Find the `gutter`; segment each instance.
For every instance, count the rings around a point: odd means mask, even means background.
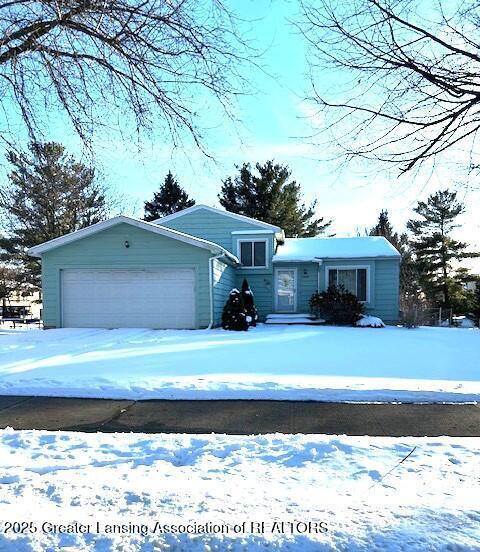
[[[312,261],[318,264],[317,277],[317,291],[319,294],[320,290],[320,269],[323,263],[323,259],[320,259],[316,258]]]

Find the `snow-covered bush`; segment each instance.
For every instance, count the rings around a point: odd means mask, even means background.
[[[222,327],[227,330],[238,331],[247,331],[249,326],[247,320],[247,316],[241,293],[238,289],[235,288],[230,291],[229,297],[224,307],[222,315]]]
[[[331,323],[341,325],[355,325],[362,315],[364,311],[364,306],[355,295],[348,291],[342,286],[330,286],[327,291],[314,293],[310,299],[310,306],[313,314],[318,318],[322,318]]]
[[[254,301],[254,297],[252,292],[249,286],[247,279],[243,279],[242,288],[241,293],[247,317],[247,321],[250,326],[256,326],[258,319],[258,313],[255,306]]]
[[[360,319],[356,322],[356,326],[359,327],[369,327],[376,328],[385,327],[385,325],[382,319],[381,318],[369,315],[362,315]]]

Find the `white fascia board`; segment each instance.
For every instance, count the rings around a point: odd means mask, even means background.
[[[203,209],[223,215],[238,220],[255,224],[258,226],[277,232],[283,232],[280,227],[239,214],[230,212],[226,210],[208,206],[203,204],[196,204],[196,205],[158,219],[153,221],[154,224],[162,224],[198,210]]]
[[[272,258],[272,262],[277,263],[293,263],[297,262],[298,263],[306,263],[319,262],[319,259],[315,258],[298,258],[286,259],[284,258],[276,259],[275,256]]]
[[[118,224],[124,223],[174,239],[199,247],[209,250],[213,253],[221,253],[235,263],[239,263],[238,259],[232,254],[222,247],[214,243],[168,228],[150,222],[142,221],[121,215],[107,220],[99,222],[88,227],[48,241],[33,247],[27,250],[27,254],[31,256],[40,257],[42,253],[61,246],[89,236],[109,228]]]
[[[256,230],[251,230],[232,231],[231,234],[237,235],[241,235],[266,234],[273,234],[276,232],[273,230]]]
[[[296,262],[301,263],[311,262],[336,261],[351,261],[372,260],[400,260],[400,255],[393,255],[389,256],[365,256],[357,257],[359,256],[329,257],[322,257],[289,258],[278,258],[273,257],[272,262],[277,263],[292,263]]]
[[[364,259],[377,260],[400,260],[401,257],[399,253],[398,255],[393,254],[392,255],[364,256],[354,256],[332,257],[316,257],[313,259],[314,261],[319,260],[333,261],[350,260],[360,260]]]

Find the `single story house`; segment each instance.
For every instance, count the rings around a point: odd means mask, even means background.
[[[124,216],[118,216],[33,247],[27,253],[42,259],[43,319],[45,328],[75,327],[101,327],[202,328],[220,325],[223,306],[232,287],[240,287],[244,278],[248,279],[261,320],[271,313],[309,313],[309,298],[316,290],[325,290],[329,284],[342,284],[365,302],[367,312],[393,324],[399,318],[399,253],[384,237],[325,238],[285,238],[283,230],[274,225],[205,205],[196,205],[150,223]]]

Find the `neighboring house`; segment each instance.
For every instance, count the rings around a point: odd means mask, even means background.
[[[245,277],[249,281],[261,319],[272,313],[309,313],[309,299],[317,289],[324,290],[329,284],[343,284],[365,302],[367,312],[381,317],[387,322],[397,322],[399,312],[399,252],[383,237],[285,239],[282,228],[247,217],[203,205],[196,205],[150,223],[123,216],[119,216],[31,248],[28,254],[42,258],[43,304],[44,328],[73,327],[113,327],[204,328],[220,324],[222,310],[231,288],[240,287]]]
[[[0,307],[0,319],[12,319],[16,318],[29,319],[34,319],[39,320],[42,315],[42,308],[40,291],[33,290],[28,293],[22,292],[14,292],[8,297],[2,299]]]

